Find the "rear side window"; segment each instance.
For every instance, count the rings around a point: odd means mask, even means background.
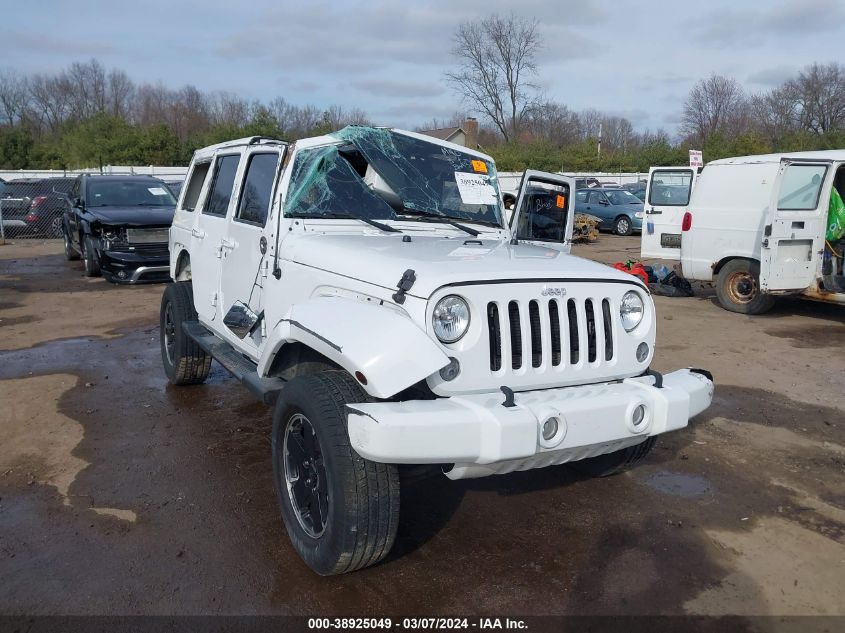
[[[649,195],[649,204],[657,206],[686,206],[689,202],[692,183],[692,170],[661,170],[653,173]]]
[[[576,198],[576,202],[585,203],[587,200],[587,193],[589,193],[585,190],[578,190],[580,191],[576,191],[575,198]]]
[[[225,216],[227,212],[231,198],[240,155],[219,156],[215,165],[215,170],[210,193],[203,212],[210,215]]]
[[[236,217],[238,220],[264,226],[271,203],[271,198],[274,181],[279,159],[279,153],[273,152],[271,153],[255,153],[250,156],[242,189]]]
[[[182,208],[188,211],[194,211],[198,202],[202,187],[210,166],[209,162],[195,164],[192,171],[186,187],[185,195],[183,201]]]
[[[817,208],[822,185],[827,169],[827,165],[812,165],[790,164],[785,171],[781,183],[778,201],[778,210],[813,210]]]

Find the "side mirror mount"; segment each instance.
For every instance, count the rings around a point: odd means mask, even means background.
[[[609,201],[605,199],[602,199],[598,202],[603,206],[609,206]]]

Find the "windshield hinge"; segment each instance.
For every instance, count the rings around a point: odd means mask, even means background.
[[[392,295],[392,297],[396,303],[400,304],[400,305],[405,303],[405,293],[411,289],[416,280],[415,270],[411,269],[406,269],[397,285],[398,291]]]

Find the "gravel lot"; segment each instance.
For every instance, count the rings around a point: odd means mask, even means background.
[[[284,533],[272,487],[269,442],[270,412],[216,365],[206,386],[168,388],[160,363],[157,325],[161,286],[120,287],[84,277],[79,262],[65,262],[59,243],[30,241],[0,247],[0,614],[413,614],[845,614],[845,309],[806,301],[784,301],[769,316],[750,318],[722,311],[706,288],[693,298],[656,298],[659,315],[656,370],[693,366],[710,369],[718,382],[714,404],[685,430],[664,436],[646,462],[632,472],[601,480],[584,480],[562,467],[465,482],[436,479],[404,488],[398,540],[387,562],[344,577],[318,578],[298,560]],[[577,246],[577,253],[606,263],[638,255],[638,239],[602,235],[598,244]]]

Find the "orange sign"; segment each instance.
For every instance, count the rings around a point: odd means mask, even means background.
[[[565,196],[561,195],[557,195],[556,200],[556,206],[561,209],[565,208]]]
[[[475,172],[488,173],[488,169],[486,163],[481,160],[472,160],[471,163],[473,168]]]

